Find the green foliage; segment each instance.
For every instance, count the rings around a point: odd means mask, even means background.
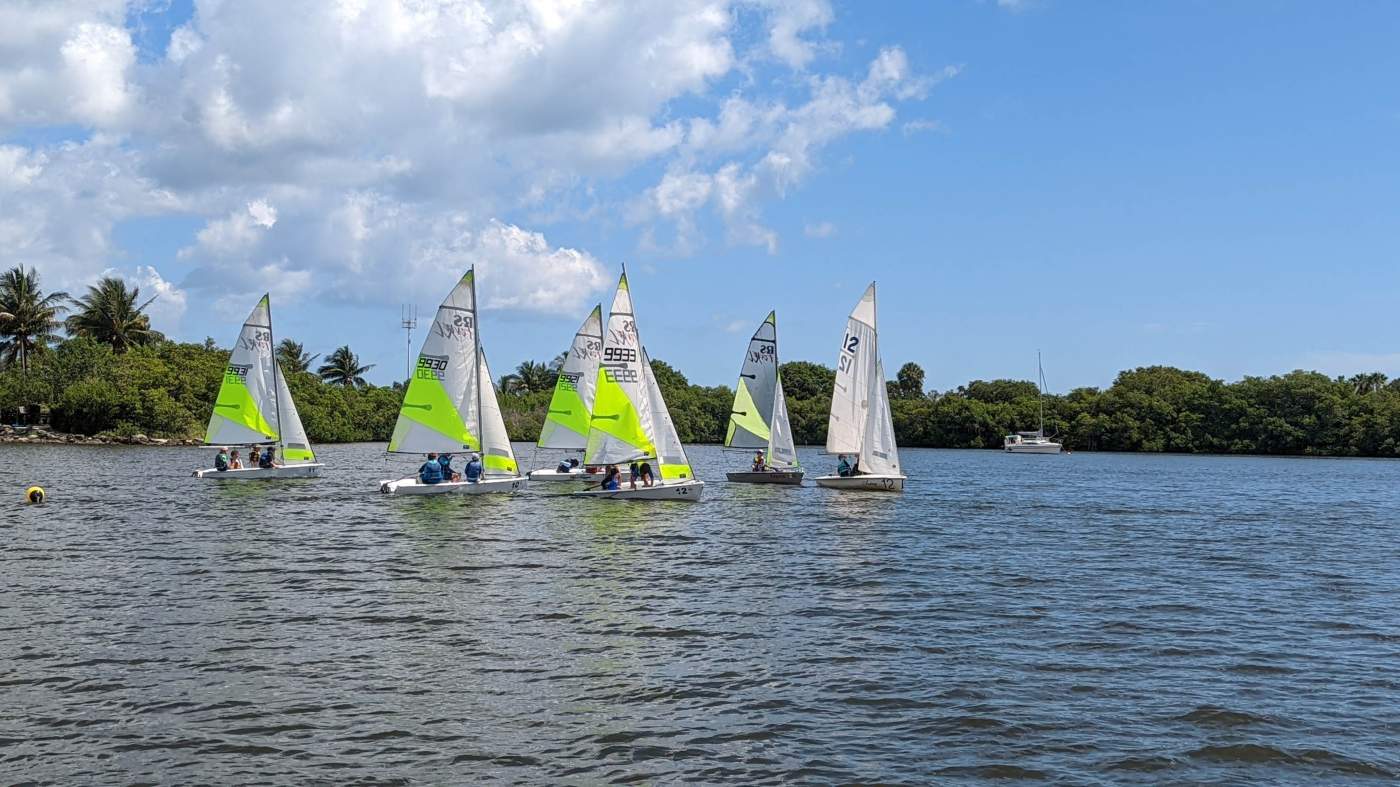
[[[282,370],[288,374],[310,371],[311,365],[320,355],[307,352],[302,344],[289,338],[284,338],[278,344],[275,351],[275,357]]]
[[[70,300],[75,311],[64,323],[69,334],[76,337],[88,337],[109,346],[119,352],[164,341],[164,335],[151,328],[149,316],[143,312],[156,296],[138,304],[140,287],[129,287],[122,278],[108,276],[100,279],[96,285],[91,286],[83,297]]]
[[[58,318],[68,297],[66,293],[56,292],[45,294],[41,291],[39,275],[36,270],[17,266],[0,275],[0,359],[7,364],[18,364],[22,370],[28,370],[32,357],[43,353],[50,343],[57,340],[56,331],[62,323]]]
[[[358,358],[347,345],[337,348],[326,358],[326,362],[316,370],[323,381],[346,387],[365,387],[367,384],[362,375],[372,369],[374,365],[361,365]]]

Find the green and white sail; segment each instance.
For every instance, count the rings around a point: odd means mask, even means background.
[[[281,459],[284,465],[306,464],[315,462],[315,457],[292,397],[285,381],[285,373],[279,366],[277,376],[278,408],[280,427]]]
[[[599,365],[602,355],[602,332],[601,305],[594,308],[577,332],[556,380],[556,385],[537,444],[539,448],[573,450],[583,450],[587,447],[592,410],[597,386]]]
[[[388,450],[397,453],[456,452],[481,449],[479,344],[474,271],[467,272],[440,306],[422,344],[413,375],[408,384]]]
[[[603,352],[598,369],[595,395],[585,450],[585,464],[624,463],[657,456],[650,398],[645,380],[643,355],[625,270],[619,281],[603,337]]]
[[[649,358],[643,349],[643,367],[642,371],[646,386],[655,433],[656,457],[662,481],[693,478],[693,472],[653,372]]]
[[[771,312],[751,338],[738,379],[725,441],[725,447],[765,450],[768,465],[778,467],[796,466],[796,455],[780,381],[775,312]]]
[[[226,367],[206,433],[205,442],[211,444],[244,445],[275,443],[278,439],[278,417],[277,386],[271,326],[269,295],[264,295],[244,322]]]
[[[859,470],[865,474],[900,475],[899,463],[886,384],[878,347],[875,286],[872,282],[850,315],[839,353],[826,444],[827,453],[859,456]]]
[[[519,470],[500,407],[485,354],[483,350],[479,354],[479,378],[482,382],[481,393],[481,432],[483,437],[481,454],[485,476],[519,476]]]

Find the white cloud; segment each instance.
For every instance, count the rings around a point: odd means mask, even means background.
[[[128,74],[135,62],[135,50],[128,32],[122,27],[125,7],[123,0],[80,0],[73,2],[49,2],[45,0],[13,0],[0,5],[0,130],[21,125],[79,123],[105,129],[121,125],[136,96]]]
[[[171,282],[165,280],[154,266],[137,266],[133,281],[140,289],[143,298],[155,298],[147,309],[152,321],[152,325],[158,330],[169,332],[177,327],[187,308],[186,293]]]
[[[945,127],[942,123],[936,120],[926,120],[921,119],[905,122],[901,127],[902,133],[906,136],[911,136],[918,133],[936,131],[944,131]]]
[[[808,223],[804,226],[804,233],[807,237],[818,238],[825,238],[832,237],[836,232],[836,228],[834,224],[825,221],[816,224]]]
[[[813,29],[824,29],[833,21],[834,15],[830,5],[826,0],[763,0],[770,12],[769,47],[773,56],[795,69],[805,68],[816,56],[817,44],[802,37],[804,33]]]

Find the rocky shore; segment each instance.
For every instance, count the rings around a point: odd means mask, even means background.
[[[190,439],[155,438],[142,434],[123,436],[107,433],[95,435],[85,435],[56,432],[40,426],[28,427],[16,427],[8,425],[0,425],[0,443],[87,445],[131,445],[154,446],[197,446],[202,445],[201,441]]]

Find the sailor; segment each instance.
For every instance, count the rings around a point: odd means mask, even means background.
[[[216,455],[215,462],[215,470],[219,472],[224,472],[228,470],[230,459],[227,447],[221,447]]]
[[[635,461],[629,464],[629,480],[631,489],[636,489],[636,483],[640,476],[640,465]]]
[[[465,480],[469,482],[476,483],[481,480],[483,473],[483,465],[480,456],[474,452],[470,457],[465,469]]]
[[[444,453],[439,456],[438,461],[441,466],[442,478],[444,482],[450,482],[459,480],[459,475],[451,468],[452,454],[448,453]]]
[[[762,472],[766,470],[766,464],[762,450],[757,450],[753,459],[752,470],[754,472]]]
[[[838,456],[839,460],[837,470],[838,476],[845,477],[852,475],[852,467],[844,454]]]
[[[654,482],[654,478],[652,469],[649,463],[644,461],[640,465],[640,477],[646,487],[651,487]]]
[[[567,474],[571,472],[573,467],[574,466],[570,463],[577,460],[561,460],[556,468],[556,472],[562,474]]]
[[[261,469],[271,469],[279,466],[276,461],[275,452],[276,448],[272,445],[265,448],[258,461],[258,467]]]
[[[609,465],[601,485],[604,490],[612,491],[616,491],[620,489],[620,473],[618,469],[615,465]]]
[[[427,461],[419,468],[419,476],[420,482],[426,485],[436,484],[442,482],[442,465],[438,462],[436,453],[431,452],[427,454]]]
[[[236,470],[244,469],[244,466],[240,457],[240,453],[236,448],[230,452],[229,469]]]

